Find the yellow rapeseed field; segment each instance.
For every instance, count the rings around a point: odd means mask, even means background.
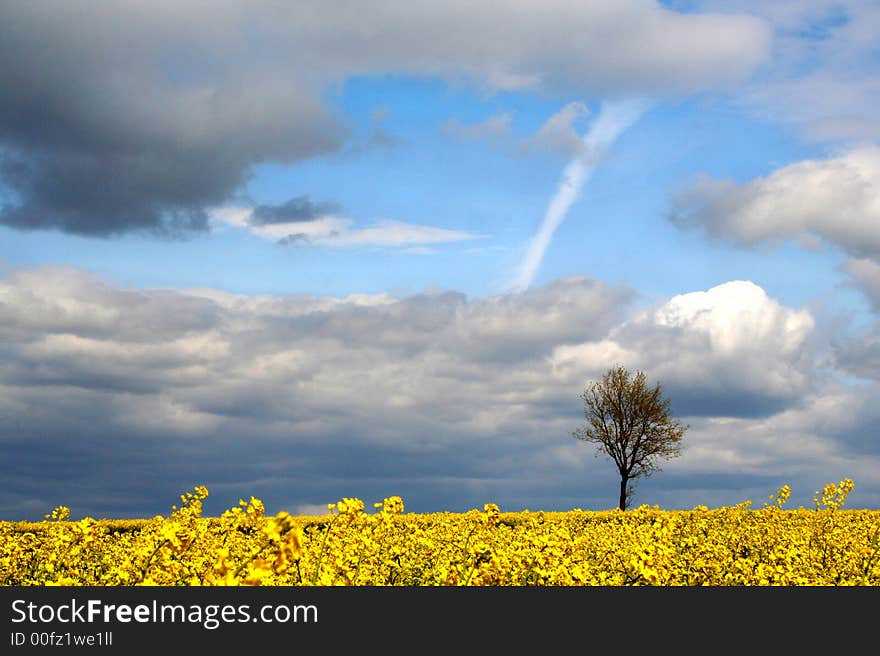
[[[0,584],[7,586],[85,585],[114,586],[312,585],[387,586],[619,586],[624,585],[727,586],[880,585],[880,511],[842,509],[854,482],[848,479],[825,487],[814,499],[816,508],[782,509],[791,492],[785,485],[757,510],[748,501],[737,506],[674,512],[643,506],[633,510],[502,513],[494,503],[465,513],[406,514],[401,497],[386,498],[368,512],[362,500],[348,497],[328,506],[327,515],[301,518],[284,512],[266,517],[263,502],[253,497],[215,518],[202,517],[202,501],[209,495],[206,487],[196,486],[169,515],[134,521],[93,520],[69,521],[69,508],[58,507],[38,523],[0,522]]]

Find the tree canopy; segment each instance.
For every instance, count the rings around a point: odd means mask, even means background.
[[[671,402],[664,398],[660,384],[648,386],[644,372],[639,371],[632,374],[624,367],[619,365],[611,369],[598,381],[591,382],[580,396],[584,403],[586,425],[572,432],[575,438],[595,444],[599,453],[603,453],[613,460],[620,476],[619,508],[624,511],[629,505],[633,494],[632,481],[648,476],[661,469],[657,461],[679,456],[682,438],[688,427],[671,417]]]

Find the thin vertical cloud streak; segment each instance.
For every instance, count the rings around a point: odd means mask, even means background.
[[[571,207],[579,196],[584,186],[606,153],[620,135],[640,118],[647,108],[647,103],[642,100],[626,100],[604,104],[599,114],[583,138],[583,146],[577,156],[570,161],[564,171],[556,192],[549,204],[539,229],[530,242],[516,278],[512,286],[512,291],[521,292],[529,288],[540,266],[548,246],[555,232],[565,219]]]

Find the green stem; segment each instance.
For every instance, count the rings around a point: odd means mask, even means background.
[[[138,583],[142,582],[146,575],[147,570],[155,556],[162,547],[170,541],[166,539],[159,542],[142,568],[140,578],[138,579]]]
[[[234,576],[238,577],[240,573],[244,570],[244,568],[257,558],[261,554],[266,550],[266,548],[272,544],[272,540],[268,540],[246,560],[242,562],[236,570]]]
[[[468,549],[470,541],[477,528],[479,527],[479,523],[475,523],[472,527],[466,538],[465,544],[462,550],[465,554],[469,555]],[[465,584],[463,585],[468,585],[470,579],[473,573],[473,571],[476,565],[476,558],[473,563],[469,572],[465,579]]]
[[[328,537],[334,524],[340,515],[335,515],[329,524],[325,532],[318,558],[318,559],[312,579],[311,584],[315,585],[319,574],[325,550]]]
[[[359,555],[358,563],[352,580],[352,585],[356,585],[356,582],[359,575],[360,569],[362,564],[365,551],[365,546],[362,546]],[[370,537],[372,538],[375,534],[377,523],[371,523]],[[383,540],[383,545],[380,545],[379,551],[381,554],[382,548],[381,548],[384,544]]]

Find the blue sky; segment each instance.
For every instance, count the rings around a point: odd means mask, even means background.
[[[570,437],[583,415],[577,394],[609,367],[620,362],[663,383],[690,426],[683,455],[637,488],[636,500],[673,507],[735,503],[792,485],[794,503],[809,505],[815,486],[854,477],[854,504],[880,505],[880,446],[871,435],[880,373],[880,119],[877,115],[880,7],[860,0],[796,2],[516,2],[507,13],[486,2],[374,3],[297,3],[285,7],[226,0],[220,12],[187,1],[164,7],[100,2],[88,17],[73,4],[23,3],[0,8],[0,56],[0,235],[0,441],[7,449],[0,516],[36,518],[63,502],[81,515],[140,516],[162,512],[185,488],[207,484],[215,512],[255,493],[271,507],[306,511],[349,495],[372,500],[399,493],[413,510],[466,510],[492,500],[507,508],[611,507],[615,504],[613,467]],[[586,172],[530,274],[527,255],[574,161]],[[635,98],[644,109],[603,141],[589,141],[591,130]]]

